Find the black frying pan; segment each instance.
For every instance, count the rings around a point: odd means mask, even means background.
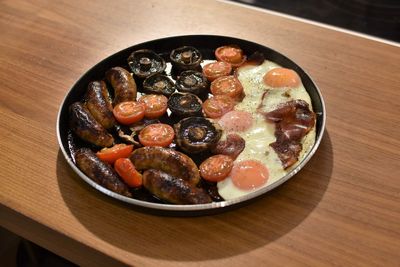
[[[306,72],[294,62],[283,55],[269,48],[259,44],[244,40],[230,37],[207,35],[189,35],[164,38],[151,41],[135,45],[118,52],[101,61],[85,73],[75,84],[67,94],[61,105],[58,116],[57,125],[57,134],[60,147],[63,154],[68,163],[79,176],[90,185],[105,194],[120,201],[131,204],[138,209],[153,213],[166,215],[189,216],[209,214],[213,214],[244,205],[261,196],[285,182],[298,172],[309,160],[313,156],[321,141],[325,126],[326,115],[324,102],[321,93],[318,88]],[[94,80],[102,80],[106,71],[112,67],[119,66],[129,69],[127,65],[127,59],[132,52],[141,49],[150,49],[161,55],[167,61],[169,61],[169,54],[174,49],[183,46],[193,46],[200,50],[203,55],[203,59],[215,59],[214,55],[214,51],[217,47],[229,44],[235,44],[242,48],[246,55],[250,55],[257,51],[263,53],[266,59],[273,61],[282,66],[288,68],[295,70],[301,78],[303,84],[311,97],[314,111],[317,115],[316,130],[316,141],[313,147],[308,154],[297,167],[276,182],[242,197],[231,200],[207,204],[193,205],[177,205],[157,203],[139,200],[122,196],[107,189],[99,185],[93,181],[77,168],[74,164],[69,145],[68,107],[74,102],[81,100],[86,92],[88,83]]]

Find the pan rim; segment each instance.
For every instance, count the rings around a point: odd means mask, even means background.
[[[299,172],[308,162],[313,156],[317,150],[322,140],[325,131],[326,121],[326,106],[321,91],[310,75],[302,68],[289,58],[273,49],[267,46],[246,40],[228,36],[214,35],[182,35],[180,36],[172,36],[151,40],[133,45],[110,55],[94,65],[77,79],[74,84],[65,95],[59,107],[56,124],[57,140],[63,155],[70,167],[88,184],[104,194],[120,201],[147,209],[153,210],[177,212],[192,212],[211,211],[221,209],[221,211],[226,208],[250,201],[264,195],[268,192],[278,187],[287,181]],[[140,45],[146,45],[146,43],[167,41],[176,38],[196,38],[194,37],[209,38],[217,38],[235,40],[257,46],[261,46],[268,49],[292,63],[299,68],[310,81],[315,89],[321,106],[321,111],[318,118],[320,124],[314,145],[301,162],[297,166],[284,176],[271,184],[248,194],[244,196],[218,202],[214,202],[206,204],[199,204],[183,205],[155,203],[126,197],[109,190],[93,181],[80,170],[79,170],[66,150],[61,136],[60,125],[62,118],[62,112],[68,99],[74,88],[78,85],[81,80],[91,72],[99,65],[105,62],[118,54]]]

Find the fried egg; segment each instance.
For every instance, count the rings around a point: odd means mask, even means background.
[[[222,117],[219,121],[224,130],[223,140],[229,132],[235,132],[245,140],[245,148],[237,158],[234,163],[234,167],[230,175],[225,179],[217,184],[219,194],[226,200],[233,199],[242,196],[271,184],[279,180],[298,165],[311,149],[315,141],[315,125],[312,129],[301,141],[302,149],[299,156],[299,160],[293,165],[285,170],[279,157],[270,144],[276,141],[275,133],[275,124],[267,121],[262,113],[273,111],[281,104],[293,100],[301,99],[308,103],[312,111],[312,105],[310,97],[304,87],[299,76],[292,70],[286,69],[271,61],[265,60],[262,65],[256,66],[249,65],[242,67],[238,70],[238,78],[242,85],[245,95],[242,102],[237,104],[234,111],[229,112]],[[244,177],[251,179],[259,175],[254,184],[249,186],[249,182],[244,186],[237,181],[238,173]],[[266,166],[267,174],[264,168],[259,166]]]

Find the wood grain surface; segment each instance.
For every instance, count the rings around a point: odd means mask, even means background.
[[[254,10],[216,1],[121,1],[36,1],[2,0],[0,4],[0,176],[0,225],[81,265],[94,266],[128,265],[143,266],[400,266],[400,260],[400,126],[400,48]],[[163,217],[143,213],[107,197],[91,188],[74,173],[63,158],[56,139],[56,118],[59,107],[65,95],[77,79],[92,66],[104,58],[131,45],[158,38],[185,34],[211,34],[232,36],[263,44],[281,52],[291,58],[308,72],[321,89],[327,106],[327,128],[319,150],[303,170],[287,183],[248,206],[218,215],[189,218]]]

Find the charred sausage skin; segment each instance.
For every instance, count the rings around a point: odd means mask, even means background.
[[[75,160],[78,168],[94,181],[104,187],[114,192],[128,197],[133,197],[126,184],[121,181],[116,173],[110,165],[101,161],[95,154],[93,151],[88,148],[81,148],[76,151],[75,156]]]
[[[106,77],[114,89],[114,97],[113,104],[114,106],[122,102],[129,101],[135,101],[137,96],[137,87],[135,81],[132,77],[128,71],[123,68],[119,67],[114,67],[106,72]]]
[[[86,106],[87,108],[93,116],[104,128],[108,129],[112,128],[115,124],[115,119],[112,111],[113,109],[110,97],[106,85],[104,81],[94,81],[89,83],[88,88],[86,95]]]
[[[180,152],[176,151],[172,149],[159,147],[144,147],[136,149],[131,155],[130,159],[137,169],[140,170],[154,169],[163,171],[175,177],[180,178],[184,180],[193,185],[197,185],[200,180],[200,176],[199,171],[196,165],[191,158],[184,154]]]
[[[82,139],[97,146],[104,147],[108,147],[113,145],[114,139],[99,122],[96,121],[89,111],[81,102],[76,102],[71,105],[69,109],[70,115],[70,128]]]
[[[170,203],[177,204],[200,204],[211,203],[212,201],[210,197],[204,190],[193,185],[184,180],[174,177],[169,174],[162,171],[153,169],[148,169],[143,174],[143,186],[154,195],[159,198]]]

